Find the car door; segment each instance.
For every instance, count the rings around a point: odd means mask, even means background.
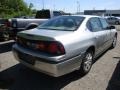
[[[109,25],[105,19],[104,18],[100,18],[100,21],[102,25],[102,30],[106,33],[106,37],[104,39],[104,47],[105,49],[111,45],[111,29],[107,28],[109,27]]]
[[[93,33],[94,39],[96,43],[96,54],[97,54],[101,53],[104,49],[104,44],[106,36],[106,32],[103,30],[102,29],[102,25],[98,17],[93,17],[95,18],[91,18],[89,21],[91,25],[91,30]]]

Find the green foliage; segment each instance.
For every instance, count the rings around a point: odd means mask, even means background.
[[[22,0],[0,0],[0,17],[3,18],[10,18],[18,16],[27,16],[32,14],[32,10],[31,9],[33,6],[32,2],[28,7],[27,4]]]

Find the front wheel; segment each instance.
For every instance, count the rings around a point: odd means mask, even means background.
[[[94,57],[93,52],[92,50],[88,50],[85,54],[85,55],[81,64],[80,71],[83,75],[87,74],[90,70],[92,66],[93,62],[93,55]]]
[[[111,48],[115,48],[115,47],[117,43],[117,37],[116,35],[113,39],[113,41],[111,47]]]

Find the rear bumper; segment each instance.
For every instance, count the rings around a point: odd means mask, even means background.
[[[43,58],[39,58],[39,56],[31,55],[27,53],[29,52],[25,51],[23,52],[14,45],[13,48],[13,53],[16,59],[23,64],[28,67],[38,71],[46,74],[52,76],[56,77],[61,76],[65,74],[69,73],[80,68],[80,65],[82,60],[82,56],[80,55],[74,57],[67,60],[64,60],[60,62],[53,62],[55,63],[51,62],[46,62],[45,60],[45,63]],[[27,61],[23,59],[20,58],[23,56],[19,55],[19,53],[23,54],[27,57]]]

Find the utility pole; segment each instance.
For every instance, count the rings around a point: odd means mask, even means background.
[[[53,8],[53,10],[57,10],[56,9],[55,7],[56,7],[54,3]]]
[[[43,10],[44,8],[44,0],[42,0]]]
[[[80,12],[80,3],[81,2],[77,1],[77,12]]]
[[[96,10],[95,6],[94,8],[93,6],[93,10]]]

